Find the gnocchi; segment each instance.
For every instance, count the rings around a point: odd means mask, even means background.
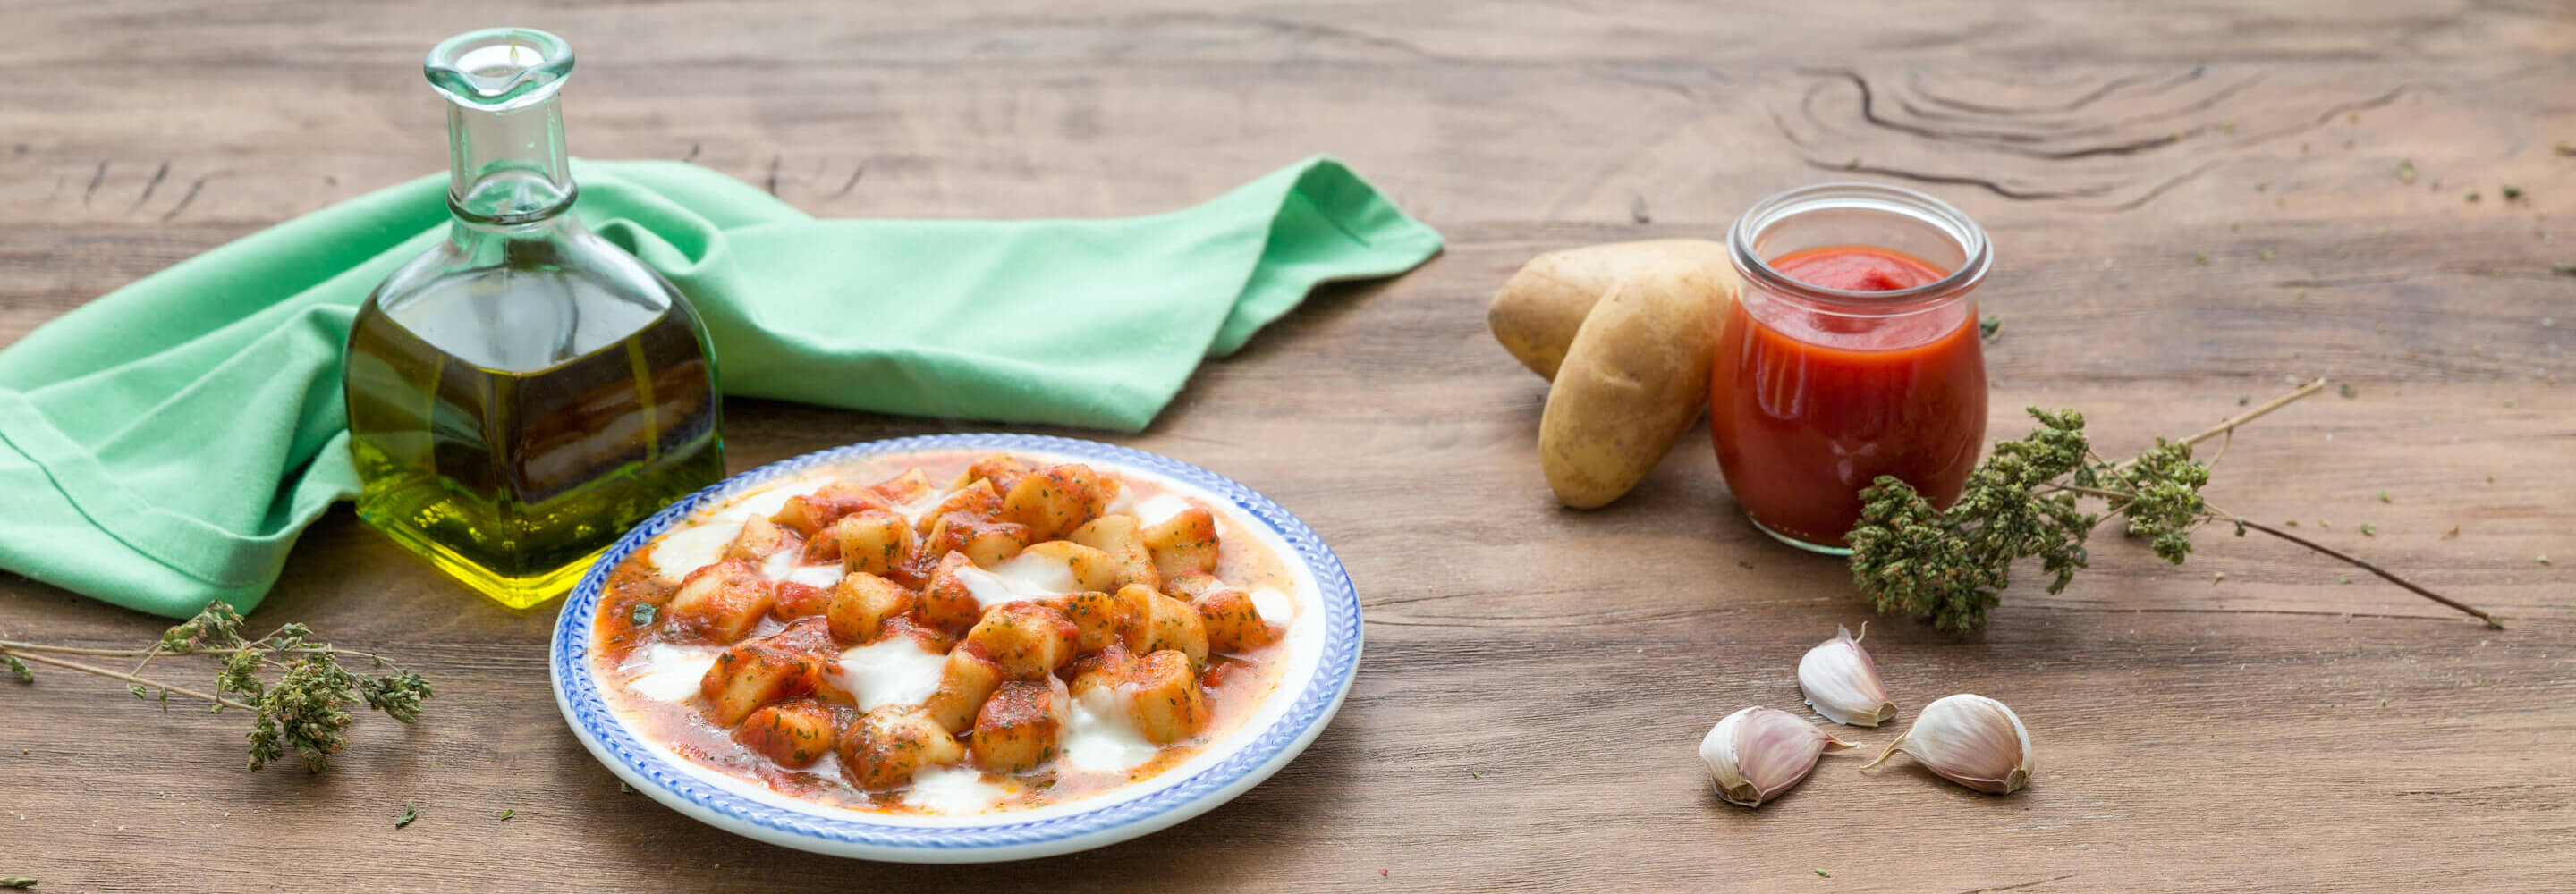
[[[724,725],[738,724],[761,706],[814,692],[819,684],[831,641],[821,619],[808,618],[792,623],[775,635],[738,643],[722,652],[701,680],[701,695],[709,702],[709,717]]]
[[[618,693],[654,737],[700,763],[794,794],[873,811],[955,813],[963,790],[988,809],[1014,809],[1089,797],[1162,771],[1242,722],[1277,685],[1291,626],[1264,614],[1247,588],[1295,589],[1283,557],[1264,542],[1234,543],[1216,506],[1116,469],[1005,454],[923,453],[881,463],[871,477],[833,473],[755,501],[756,490],[694,523],[737,525],[693,542],[686,562],[656,554],[680,527],[614,568],[599,624],[602,663],[640,681],[644,664],[686,654],[706,656],[692,692],[627,687]]]
[[[852,572],[844,575],[830,593],[823,611],[833,638],[844,643],[861,644],[875,639],[887,620],[911,611],[916,603],[912,592],[889,580],[867,572]]]
[[[690,573],[672,597],[667,608],[673,628],[696,640],[724,643],[741,639],[771,606],[775,597],[773,584],[751,563],[738,559],[728,559]]]
[[[735,731],[734,738],[747,747],[784,767],[801,768],[811,765],[832,749],[837,738],[839,726],[831,709],[820,701],[808,698],[788,701],[762,707],[745,718]]]
[[[927,712],[918,707],[884,706],[864,713],[838,737],[844,777],[855,787],[868,790],[888,788],[908,784],[921,769],[951,765],[964,757],[965,750],[949,731],[933,720]]]
[[[1142,540],[1159,574],[1168,577],[1192,573],[1213,573],[1216,569],[1219,544],[1212,513],[1202,507],[1191,507],[1142,530]]]
[[[1072,532],[1068,537],[1072,542],[1098,550],[1108,557],[1112,570],[1109,590],[1131,585],[1139,585],[1158,590],[1162,588],[1162,578],[1142,537],[1142,527],[1135,515],[1115,514],[1098,517]]]
[[[1058,538],[1099,517],[1118,490],[1117,484],[1100,476],[1086,465],[1062,464],[1035,471],[1020,477],[1005,496],[1001,511],[1006,517],[1027,527],[1032,535],[1041,540]]]
[[[902,516],[886,509],[869,509],[839,518],[817,542],[827,542],[833,545],[828,556],[809,553],[815,558],[840,560],[846,571],[882,575],[893,574],[915,551],[914,530]]]
[[[1063,682],[1050,678],[1043,682],[1017,681],[1004,684],[980,708],[973,729],[969,750],[978,766],[996,773],[1016,773],[1033,769],[1056,755],[1058,736],[1068,712],[1069,699]]]
[[[874,489],[847,482],[833,482],[811,493],[793,497],[769,520],[801,536],[811,538],[843,516],[871,508],[887,508],[889,503]]]
[[[967,635],[967,643],[980,647],[1009,679],[1033,680],[1045,677],[1073,659],[1077,631],[1073,623],[1059,612],[1033,602],[1010,602],[987,611]]]

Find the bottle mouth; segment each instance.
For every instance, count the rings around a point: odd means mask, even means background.
[[[1751,285],[1852,311],[1890,313],[1965,292],[1980,283],[1991,264],[1991,249],[1985,231],[1963,212],[1936,198],[1913,190],[1873,183],[1838,182],[1796,188],[1768,198],[1744,212],[1728,233],[1730,257],[1739,272]],[[1950,273],[1932,282],[1895,291],[1858,291],[1821,287],[1797,280],[1774,269],[1767,259],[1802,250],[1841,245],[1854,245],[1899,251],[1943,267]]]
[[[444,40],[429,52],[424,71],[432,86],[455,104],[491,111],[507,111],[539,103],[553,96],[570,74],[575,60],[568,42],[549,32],[527,28],[500,27],[467,32]]]

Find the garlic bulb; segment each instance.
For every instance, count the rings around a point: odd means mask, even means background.
[[[1717,722],[1698,748],[1721,797],[1729,802],[1753,808],[1787,790],[1808,776],[1823,752],[1844,750],[1856,747],[1853,743],[1843,742],[1799,716],[1783,711],[1756,706],[1736,712]]]
[[[1804,655],[1798,667],[1798,680],[1808,705],[1821,715],[1840,724],[1873,728],[1897,715],[1897,706],[1888,699],[1874,662],[1847,628],[1838,626],[1837,637],[1815,646]]]
[[[1877,766],[1897,751],[1903,751],[1940,776],[1989,794],[2007,794],[2025,787],[2032,771],[2034,756],[2028,732],[2013,710],[1995,700],[1974,694],[1958,694],[1939,699],[1922,708],[1912,727],[1862,770]]]

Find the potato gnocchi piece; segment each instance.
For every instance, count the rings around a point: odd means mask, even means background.
[[[975,565],[988,568],[1021,552],[1029,540],[1026,528],[1014,523],[996,521],[962,512],[953,512],[937,520],[920,543],[920,552],[933,555],[942,555],[953,552],[965,554]]]
[[[964,757],[965,751],[952,734],[920,707],[888,705],[867,712],[842,732],[838,742],[844,776],[853,786],[865,790],[880,790],[909,784],[919,770],[952,765]]]
[[[1150,592],[1140,586],[1131,588],[1148,599],[1149,610],[1146,643],[1140,651],[1148,653],[1169,650],[1185,654],[1194,666],[1204,666],[1208,650],[1208,636],[1203,618],[1193,606],[1171,596]]]
[[[1195,671],[1196,661],[1179,651],[1164,650],[1151,653],[1135,662],[1118,692],[1140,734],[1148,741],[1158,744],[1170,744],[1196,735],[1206,724],[1209,714]]]
[[[823,611],[832,635],[840,643],[863,644],[877,639],[886,621],[912,610],[916,601],[915,594],[888,579],[864,572],[852,572],[845,575],[831,590]]]
[[[962,733],[972,727],[980,707],[1005,680],[1003,670],[977,647],[960,646],[948,652],[938,685],[922,706],[946,731]]]
[[[1151,650],[1147,647],[1153,640],[1153,624],[1157,592],[1140,585],[1128,585],[1112,593],[1112,599],[1117,605],[1116,609],[1127,621],[1121,632],[1121,644],[1127,652],[1140,655]]]
[[[1208,648],[1220,653],[1241,653],[1276,642],[1278,632],[1262,616],[1249,594],[1237,588],[1226,587],[1198,596],[1192,603],[1202,619]]]
[[[1069,669],[1069,692],[1074,699],[1082,700],[1095,690],[1106,690],[1114,700],[1117,687],[1128,680],[1136,665],[1136,657],[1126,648],[1112,648],[1082,655]]]
[[[892,573],[914,552],[916,542],[913,528],[901,515],[886,509],[868,509],[839,518],[816,543],[833,543],[832,558],[841,562],[846,570],[883,576]]]
[[[934,492],[936,486],[925,471],[916,466],[907,468],[902,474],[870,486],[871,490],[888,503],[899,506],[913,502]]]
[[[1058,738],[1069,710],[1070,698],[1063,683],[1051,677],[1041,681],[1015,681],[1002,684],[985,703],[977,714],[969,747],[975,765],[988,772],[1009,774],[1033,769],[1056,755]]]
[[[834,481],[808,494],[791,497],[772,518],[774,522],[806,538],[812,538],[843,516],[872,508],[890,508],[889,504],[874,489],[848,482]]]
[[[956,570],[974,564],[963,553],[950,553],[941,559],[921,591],[915,613],[925,624],[951,631],[964,630],[980,619],[981,604],[969,587],[956,577]]]
[[[1017,680],[1033,680],[1045,677],[1074,659],[1077,633],[1074,623],[1055,610],[1032,602],[1011,602],[989,609],[967,635],[966,642],[977,646],[1000,667],[1007,678]]]
[[[934,525],[954,513],[963,513],[974,518],[986,520],[1003,520],[1001,496],[989,481],[977,481],[951,493],[930,510],[919,517],[915,525],[919,533],[928,534]]]
[[[1159,573],[1167,578],[1194,572],[1211,575],[1215,570],[1220,549],[1213,514],[1207,508],[1193,506],[1159,523],[1145,527],[1142,531],[1143,540]]]
[[[1060,464],[1026,475],[1015,483],[1004,498],[1002,517],[1027,526],[1033,538],[1042,541],[1061,537],[1100,516],[1119,490],[1118,483],[1081,464]]]
[[[700,682],[700,694],[707,700],[709,717],[722,725],[735,725],[764,705],[813,693],[819,683],[833,643],[823,618],[804,618],[792,623],[775,635],[737,643],[719,655]]]
[[[666,610],[672,626],[679,632],[703,642],[730,643],[743,638],[770,608],[775,598],[773,584],[752,563],[741,560],[724,560],[695,570],[685,577]]]
[[[1008,454],[994,453],[978,458],[951,485],[952,489],[964,487],[979,479],[989,481],[997,493],[1007,494],[1016,486],[1019,480],[1034,470],[1028,464]]]
[[[746,520],[742,531],[726,548],[721,555],[721,559],[740,559],[755,562],[762,561],[772,554],[787,549],[803,549],[803,539],[791,531],[765,518],[754,517]]]
[[[1037,604],[1056,610],[1072,622],[1076,630],[1076,653],[1088,653],[1115,646],[1125,647],[1141,641],[1143,612],[1134,600],[1097,591],[1087,591],[1037,599]]]
[[[1144,545],[1141,522],[1134,515],[1110,514],[1100,516],[1072,532],[1068,537],[1072,542],[1099,550],[1110,557],[1114,571],[1108,589],[1112,591],[1135,583],[1159,590],[1164,584],[1150,552]]]
[[[780,621],[792,621],[798,618],[824,614],[830,598],[830,590],[792,581],[782,581],[774,584],[774,598],[768,615]]]
[[[834,748],[839,725],[831,708],[816,699],[802,698],[762,707],[745,718],[734,734],[735,740],[788,769],[808,767]]]

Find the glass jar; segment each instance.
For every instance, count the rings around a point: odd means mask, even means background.
[[[1729,232],[1729,256],[1744,285],[1736,307],[1717,316],[1710,394],[1711,432],[1724,476],[1742,511],[1763,531],[1790,545],[1831,554],[1849,554],[1844,538],[1861,514],[1860,492],[1881,475],[1901,478],[1941,508],[1955,501],[1979,456],[1987,415],[1987,386],[1973,293],[1991,265],[1990,245],[1982,229],[1957,208],[1915,191],[1875,184],[1835,183],[1796,188],[1762,201],[1743,214]]]
[[[451,222],[447,240],[395,271],[362,305],[352,325],[343,375],[354,462],[362,480],[359,516],[474,590],[516,609],[560,595],[625,530],[671,502],[719,479],[724,472],[715,363],[706,330],[686,299],[653,269],[585,228],[572,213],[577,191],[570,174],[557,93],[574,65],[569,45],[551,33],[498,27],[457,35],[431,50],[425,69],[432,86],[448,100]]]

